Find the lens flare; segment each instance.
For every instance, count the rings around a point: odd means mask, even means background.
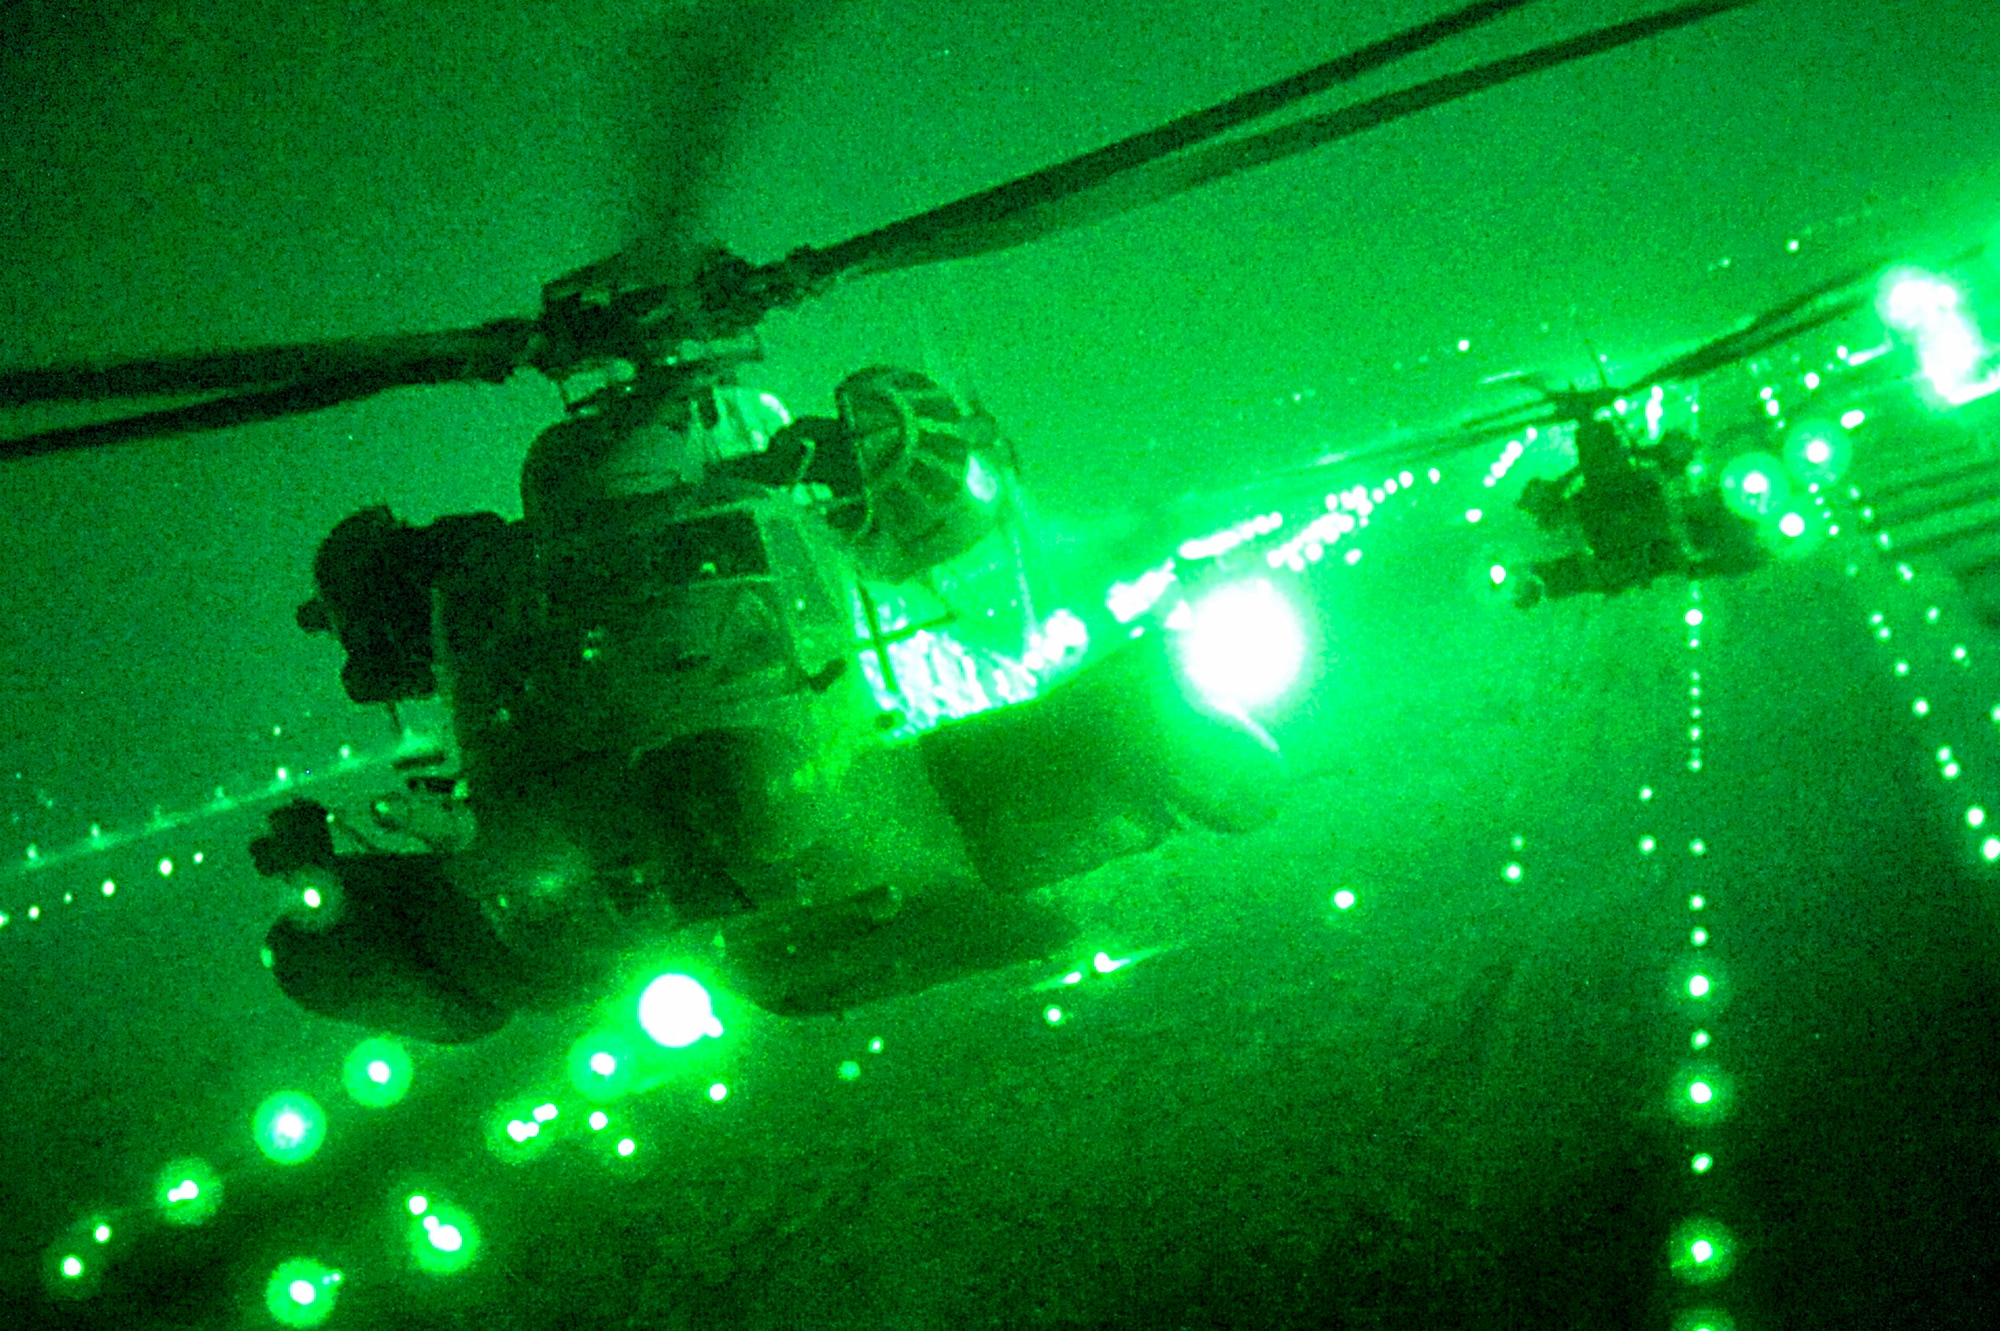
[[[1923,375],[1934,393],[1948,406],[1956,407],[2000,390],[2000,362],[1982,338],[1958,288],[1936,275],[1906,270],[1887,278],[1878,304],[1883,320],[1913,343]]]
[[[638,1006],[638,1019],[643,1029],[657,1043],[668,1048],[684,1048],[704,1037],[719,1038],[723,1033],[722,1024],[714,1014],[710,994],[695,980],[686,974],[666,974],[655,978],[642,992]]]
[[[1296,681],[1303,665],[1307,643],[1297,612],[1267,579],[1257,579],[1227,586],[1207,594],[1192,606],[1177,640],[1180,663],[1187,680],[1211,703],[1230,709],[1252,709],[1268,705],[1283,696]]]

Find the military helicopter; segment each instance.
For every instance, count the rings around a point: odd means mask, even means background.
[[[1112,633],[1039,617],[1017,470],[999,423],[923,374],[868,367],[841,382],[837,417],[800,419],[738,382],[764,316],[866,275],[993,253],[1099,220],[1533,74],[1745,7],[1749,0],[1701,0],[1260,132],[1225,137],[1313,96],[1490,23],[1528,0],[1482,0],[1295,75],[1116,143],[848,240],[757,264],[725,250],[653,241],[547,283],[539,313],[449,331],[0,372],[0,406],[198,396],[193,404],[42,430],[0,444],[15,459],[298,415],[399,387],[541,374],[564,388],[567,418],[537,438],[522,472],[522,519],[462,513],[417,528],[376,507],[343,520],[321,546],[299,626],[339,638],[348,696],[406,717],[439,709],[446,724],[402,758],[403,786],[354,814],[299,802],[276,812],[252,859],[296,888],[301,906],[271,931],[267,960],[288,994],[324,1015],[439,1043],[479,1040],[521,1009],[562,1007],[593,993],[636,941],[685,932],[705,937],[722,974],[747,999],[778,1013],[830,1012],[1053,950],[1067,926],[1035,890],[1151,844],[1187,823],[1238,831],[1274,817],[1278,747],[1240,706],[1190,695],[1163,619]],[[911,678],[919,656],[935,647],[969,684],[955,701]],[[1549,397],[1551,411],[1580,412],[1593,394]]]
[[[1593,353],[1600,381],[1594,386],[1556,388],[1531,376],[1521,379],[1541,399],[1526,410],[1497,413],[1462,427],[1479,439],[1567,427],[1573,438],[1577,463],[1558,478],[1534,477],[1525,482],[1515,504],[1544,532],[1563,536],[1575,547],[1564,554],[1531,562],[1513,598],[1521,608],[1591,592],[1612,596],[1649,585],[1662,575],[1692,578],[1741,575],[1768,563],[1771,543],[1759,541],[1758,522],[1768,505],[1726,502],[1742,496],[1742,476],[1732,472],[1729,485],[1703,483],[1729,471],[1710,461],[1688,427],[1658,428],[1667,386],[1692,383],[1859,312],[1868,300],[1854,291],[1877,270],[1873,267],[1843,273],[1789,299],[1624,385],[1611,384],[1600,357]],[[1627,420],[1645,414],[1632,408],[1647,401],[1654,405],[1653,420],[1637,436]],[[1740,437],[1732,437],[1738,451],[1747,452]]]
[[[1586,595],[1617,596],[1665,578],[1740,577],[1797,548],[1803,532],[1786,529],[1788,476],[1808,486],[1837,480],[1842,464],[1826,440],[1776,437],[1780,423],[1762,413],[1712,429],[1701,428],[1696,390],[1701,382],[1726,370],[1753,366],[1774,350],[1863,313],[1878,301],[1874,287],[1893,269],[1885,260],[1843,270],[1641,374],[1613,384],[1600,354],[1591,349],[1597,383],[1557,385],[1535,372],[1506,372],[1485,381],[1521,385],[1533,400],[1472,417],[1452,427],[1318,460],[1293,476],[1364,460],[1388,464],[1440,458],[1509,440],[1495,480],[1539,438],[1560,439],[1576,459],[1558,476],[1530,476],[1512,505],[1564,551],[1528,561],[1526,575],[1510,578],[1496,565],[1495,588],[1508,584],[1519,608]],[[1858,373],[1866,363],[1871,381],[1902,360],[1855,361],[1844,390],[1853,396],[1865,388]],[[1947,266],[1967,263],[1985,251],[1980,245],[1946,260]],[[1669,403],[1679,403],[1681,420],[1665,425]]]

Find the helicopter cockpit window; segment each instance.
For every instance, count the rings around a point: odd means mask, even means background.
[[[769,575],[769,564],[759,527],[749,513],[725,512],[667,525],[648,538],[645,559],[651,578],[665,585],[692,586],[707,582]]]

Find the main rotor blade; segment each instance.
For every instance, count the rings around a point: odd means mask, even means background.
[[[1866,297],[1855,296],[1797,318],[1804,310],[1831,295],[1852,288],[1883,270],[1886,265],[1878,263],[1851,269],[1799,293],[1756,315],[1747,323],[1661,365],[1639,383],[1643,385],[1695,378],[1749,357],[1762,350],[1847,315],[1866,304]]]
[[[1665,363],[1624,393],[1655,384],[1701,377],[1844,318],[1868,307],[1873,293],[1854,290],[1890,271],[1890,262],[1879,260],[1847,269],[1760,312],[1742,326]],[[1983,242],[1956,253],[1943,262],[1948,266],[1960,265],[1984,255],[1986,247]],[[1811,307],[1842,292],[1850,293],[1815,310]]]
[[[802,255],[810,280],[821,283],[857,271],[882,271],[991,251],[968,238],[1004,224],[1027,210],[1056,204],[1115,177],[1194,146],[1295,103],[1474,30],[1535,0],[1478,0],[1455,11],[1368,44],[1322,64],[1119,141],[826,248],[809,250]]]
[[[499,380],[523,362],[523,348],[537,329],[534,320],[502,320],[475,330],[299,344],[148,358],[111,364],[79,363],[0,373],[0,407],[48,401],[104,400],[259,388],[274,390],[243,399],[271,405],[292,399],[280,386],[369,374],[388,358],[462,357],[458,373],[392,380],[383,386],[458,378]],[[995,219],[1030,201],[1043,201],[1199,141],[1482,25],[1533,0],[1479,0],[1450,14],[1249,93],[1082,156],[825,250],[804,252],[814,260],[807,286],[859,263],[872,253],[955,225]],[[4,446],[9,457],[168,433],[176,420],[193,429],[224,414],[218,403],[135,416],[130,425],[109,422],[37,434]],[[500,346],[489,345],[481,335],[504,327],[509,331]],[[624,304],[635,307],[660,291],[625,296]],[[477,340],[471,349],[459,347],[469,337]],[[617,265],[623,253],[603,263]]]
[[[478,329],[377,340],[371,357],[356,354],[326,358],[330,371],[282,384],[258,383],[252,389],[189,405],[44,431],[0,441],[0,460],[10,460],[202,430],[220,429],[311,412],[404,386],[475,380],[502,381],[520,359],[536,326],[532,320],[501,320]],[[294,354],[326,349],[304,346],[232,354],[266,357],[265,365],[298,363]],[[133,379],[153,384],[142,374],[160,362],[137,362],[111,370],[133,370]],[[149,387],[151,393],[190,391]],[[167,361],[205,359],[181,356]],[[77,373],[96,372],[97,367],[86,367]],[[335,344],[351,351],[354,344]]]
[[[1094,153],[813,254],[814,266],[834,265],[866,272],[888,271],[943,260],[989,254],[1120,215],[1214,182],[1324,146],[1537,73],[1583,60],[1758,3],[1754,0],[1695,0],[1675,8],[1601,29],[1255,134],[1166,156],[1177,148],[1093,162]],[[1122,144],[1098,152],[1117,155]]]
[[[0,407],[18,407],[38,402],[110,400],[268,387],[310,378],[330,378],[373,372],[420,377],[395,379],[394,383],[415,383],[467,378],[499,382],[513,371],[536,328],[535,320],[503,319],[474,328],[163,356],[109,363],[77,362],[49,367],[0,372]]]

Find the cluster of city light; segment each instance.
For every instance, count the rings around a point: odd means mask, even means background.
[[[1107,593],[1106,607],[1118,624],[1128,624],[1151,610],[1178,580],[1176,564],[1172,558],[1157,566],[1149,569],[1130,581],[1113,582]]]
[[[1784,458],[1754,450],[1738,454],[1724,466],[1719,482],[1725,506],[1735,515],[1755,524],[1765,548],[1782,558],[1797,558],[1818,548],[1828,538],[1840,534],[1821,490],[1844,473],[1850,456],[1843,431],[1809,422],[1789,432]]]
[[[1901,270],[1886,278],[1878,305],[1883,320],[1913,342],[1921,370],[1932,391],[1948,406],[1957,407],[2000,390],[2000,359],[1982,337],[1960,291],[1948,281],[1931,274]]]
[[[1524,431],[1523,439],[1508,440],[1499,457],[1490,465],[1482,483],[1485,488],[1492,488],[1505,478],[1511,468],[1525,453],[1526,444],[1536,442],[1541,434],[1537,428],[1530,427]]]
[[[1274,511],[1259,514],[1244,519],[1216,533],[1182,542],[1177,552],[1179,558],[1190,561],[1218,558],[1247,542],[1256,540],[1278,529],[1284,522],[1283,513]]]
[[[1270,582],[1248,578],[1178,605],[1166,626],[1178,634],[1184,666],[1212,700],[1252,709],[1282,695],[1297,677],[1306,646],[1296,611]],[[1808,533],[1807,507],[1826,508],[1818,489],[1843,477],[1850,449],[1845,437],[1867,418],[1857,407],[1839,417],[1839,428],[1811,422],[1790,429],[1782,456],[1746,453],[1724,469],[1723,492],[1730,509],[1797,542]],[[1032,697],[1035,676],[1086,651],[1089,637],[1080,619],[1061,611],[1036,630],[1024,683],[1006,672],[982,680],[981,663],[948,638],[920,630],[889,646],[897,684],[941,701],[930,721]],[[1926,377],[1955,406],[2000,388],[2000,366],[1978,380],[1971,377],[1990,355],[1949,286],[1904,280],[1885,297],[1885,318],[1917,341]],[[94,824],[86,841],[47,855],[30,844],[17,876],[171,831],[196,819],[295,793],[304,782],[388,761],[356,759],[344,745],[338,766],[322,773],[279,768],[270,784],[233,800],[218,789],[213,802],[187,814],[157,815],[142,831],[105,833]],[[1375,487],[1358,485],[1325,498],[1326,510],[1265,554],[1270,568],[1300,571],[1366,524],[1373,509],[1415,484],[1405,470]],[[704,989],[690,976],[670,974],[647,986],[637,1005],[637,1025],[659,1049],[682,1049],[725,1033]],[[480,1248],[479,1230],[467,1212],[431,1198],[411,1196],[410,1246],[420,1268],[437,1274],[465,1268]],[[546,1147],[574,1120],[607,1139],[621,1158],[635,1153],[636,1139],[608,1134],[613,1120],[603,1107],[567,1120],[555,1100],[537,1099],[503,1107],[492,1119],[517,1160]],[[288,1091],[267,1100],[254,1116],[256,1144],[275,1164],[295,1164],[310,1158],[326,1137],[326,1115],[310,1096]],[[316,1326],[332,1312],[346,1273],[302,1257],[276,1267],[266,1288],[267,1308],[285,1326]],[[657,1054],[617,1032],[600,1031],[573,1050],[571,1078],[584,1097],[600,1104],[634,1092],[633,1072]],[[393,1040],[356,1045],[343,1070],[343,1083],[357,1104],[385,1108],[406,1095],[413,1075],[409,1058]],[[1726,1228],[1706,1216],[1686,1220],[1671,1236],[1671,1269],[1689,1283],[1708,1284],[1728,1273],[1737,1247]],[[201,1223],[224,1198],[223,1180],[199,1160],[181,1160],[164,1169],[155,1199],[161,1219],[174,1224]],[[1674,1114],[1690,1126],[1719,1124],[1731,1110],[1731,1082],[1711,1057],[1683,1067],[1672,1087]],[[1713,1043],[1711,1016],[1723,991],[1717,968],[1696,959],[1680,979],[1692,1052],[1708,1055]],[[1121,624],[1152,610],[1178,581],[1173,560],[1111,590],[1106,606]],[[1179,547],[1183,560],[1213,559],[1280,529],[1284,515],[1269,512]],[[68,1241],[54,1261],[59,1278],[83,1289],[104,1263],[87,1245]],[[1101,953],[1042,987],[1070,987],[1124,968],[1137,958]],[[1687,768],[1702,771],[1701,672],[1690,670]],[[2000,861],[2000,839],[1986,835],[1985,807],[1973,803],[1963,813],[1986,861]],[[1689,948],[1707,948],[1706,898],[1687,896]],[[1494,487],[1526,450],[1512,440],[1483,482]],[[1700,588],[1694,585],[1685,619],[1690,650],[1700,646]],[[1963,771],[1951,746],[1935,750],[1941,780],[1955,781]],[[115,1226],[95,1217],[81,1232],[96,1245],[108,1244]],[[1700,1177],[1717,1168],[1716,1153],[1706,1148],[1690,1156],[1689,1170]],[[1648,434],[1658,437],[1662,396],[1657,387],[1645,404]],[[1838,359],[1858,366],[1887,349],[1850,353],[1843,346]],[[1774,389],[1764,390],[1763,410],[1775,419],[1783,409]],[[1346,888],[1333,897],[1336,912],[1351,911],[1357,898]],[[1051,1004],[1042,1015],[1052,1027],[1072,1014]],[[840,1079],[859,1078],[860,1062],[841,1062]],[[1523,866],[1512,860],[1502,869],[1509,881],[1521,881]],[[719,1104],[730,1092],[717,1080],[706,1095]],[[1724,1326],[1727,1314],[1704,1309],[1695,1315]],[[1813,505],[1793,501],[1793,483],[1815,498]],[[1879,613],[1872,622],[1885,643],[1891,632]],[[1928,716],[1929,698],[1918,697],[1912,710]],[[1698,859],[1708,848],[1696,839],[1687,852]],[[1658,844],[1647,836],[1639,850],[1651,856]],[[1807,373],[1804,388],[1818,390],[1818,374]],[[158,873],[171,875],[174,861],[162,858]],[[1966,665],[1967,650],[1959,644],[1952,659]],[[1909,675],[1908,660],[1897,660],[1897,675]]]
[[[1291,539],[1266,553],[1266,561],[1272,569],[1287,568],[1295,572],[1303,572],[1307,565],[1317,563],[1324,557],[1326,550],[1361,526],[1366,518],[1332,507],[1344,501],[1342,496],[1328,496],[1326,501],[1330,509],[1309,522]]]
[[[1030,658],[1026,645],[1020,658],[971,647],[945,629],[911,628],[908,613],[898,602],[880,605],[876,627],[886,639],[879,654],[872,644],[860,652],[859,665],[881,711],[900,714],[900,724],[888,734],[890,738],[908,738],[948,721],[1034,698],[1042,685],[1042,675],[1073,659],[1067,625],[1060,622],[1040,628],[1046,645],[1051,627],[1063,642],[1057,660],[1038,652]],[[863,640],[873,637],[864,616],[858,625]]]
[[[1962,725],[1966,718],[1952,714],[1977,706],[1980,719],[2000,731],[2000,701],[1973,703],[1969,697],[1973,651],[1948,628],[1942,607],[1931,603],[1918,615],[1923,629],[1912,628],[1907,638],[1899,639],[1886,611],[1872,610],[1867,620],[1871,635],[1880,644],[1898,647],[1889,663],[1894,679],[1913,687],[1909,702],[1911,714],[1932,729],[1956,720]],[[1970,852],[1986,865],[2000,864],[2000,836],[1994,835],[1987,806],[1973,795],[1964,799],[1959,815],[1970,838]],[[1967,773],[1960,752],[1966,743],[1942,743],[1931,752],[1940,781],[1957,784]],[[1906,561],[1895,564],[1896,587],[1915,583],[1919,572]],[[1851,578],[1860,575],[1860,563],[1849,563],[1846,571]],[[1947,710],[1940,710],[1939,694],[1956,704]]]
[[[78,899],[111,898],[132,882],[128,875],[122,885],[118,873],[97,879],[95,887],[81,887],[56,870],[69,869],[94,858],[119,854],[139,855],[147,843],[218,818],[290,798],[319,783],[365,771],[392,768],[403,749],[361,753],[352,745],[341,745],[333,762],[300,766],[278,765],[268,779],[237,787],[241,793],[232,796],[226,787],[217,787],[204,803],[177,811],[157,806],[141,825],[108,829],[101,821],[88,824],[85,835],[59,847],[45,849],[40,842],[27,843],[19,859],[0,867],[0,887],[33,893],[22,906],[0,910],[0,931],[19,920],[29,924],[48,918],[54,905],[75,906]],[[160,855],[147,861],[148,877],[171,878],[181,866],[202,867],[208,860],[207,850],[195,849],[182,856]],[[53,879],[65,883],[59,891],[34,891]]]
[[[1366,527],[1374,510],[1399,494],[1408,494],[1416,486],[1416,476],[1404,469],[1371,487],[1360,483],[1323,497],[1325,511],[1266,554],[1266,563],[1274,570],[1282,568],[1301,574],[1309,564],[1318,564],[1336,543]],[[1361,558],[1359,548],[1349,549],[1343,559],[1351,566]],[[1435,467],[1428,472],[1429,482],[1439,483],[1442,473]]]
[[[595,1107],[575,1117],[583,1136],[606,1141],[605,1155],[623,1161],[638,1150],[637,1138],[609,1131],[614,1123],[603,1102],[660,1084],[662,1062],[677,1059],[700,1080],[704,1064],[685,1062],[696,1042],[720,1040],[725,1032],[707,989],[689,974],[670,972],[654,975],[624,1004],[623,1023],[635,1036],[602,1030],[572,1053],[572,1078]],[[271,1165],[301,1167],[320,1152],[334,1129],[334,1119],[312,1094],[291,1088],[270,1094],[249,1117],[251,1139]],[[409,1195],[408,1253],[419,1271],[447,1276],[473,1264],[481,1247],[480,1232],[470,1213],[431,1195]],[[87,1299],[98,1291],[113,1240],[131,1216],[92,1214],[79,1220],[46,1249],[45,1273],[51,1294],[64,1299]],[[265,1284],[265,1308],[274,1320],[287,1327],[317,1327],[332,1314],[349,1273],[306,1255],[285,1260],[272,1270]],[[352,1046],[342,1063],[340,1081],[350,1100],[364,1111],[386,1111],[404,1100],[417,1074],[412,1058],[399,1040],[374,1036]],[[160,1224],[171,1227],[198,1226],[218,1215],[227,1194],[224,1177],[198,1157],[173,1160],[156,1174],[150,1210]],[[541,1095],[503,1103],[486,1116],[487,1148],[504,1161],[519,1164],[546,1153],[568,1121],[558,1101]],[[722,1080],[708,1080],[703,1093],[712,1104],[727,1100],[730,1088]]]

